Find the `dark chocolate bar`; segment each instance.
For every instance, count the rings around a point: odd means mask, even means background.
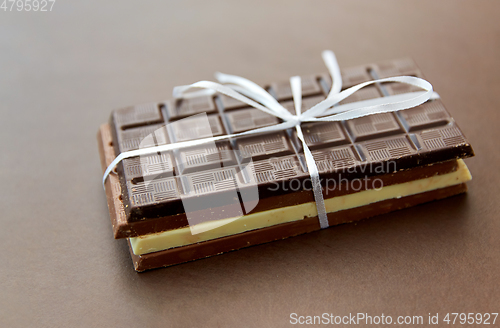
[[[121,187],[118,179],[116,175],[111,175],[106,183],[106,192],[115,234],[115,238],[132,237],[165,231],[183,227],[188,225],[188,221],[184,213],[166,218],[162,217],[156,219],[142,220],[130,223],[126,219],[121,193]],[[426,178],[456,171],[458,166],[456,160],[450,160],[430,165],[426,165],[407,170],[398,171],[375,176],[368,178],[366,183],[359,187],[359,191],[366,190],[368,186],[373,186],[372,180],[377,179],[381,182],[383,186],[388,186]],[[291,193],[283,194],[277,193],[266,198],[260,198],[258,205],[249,213],[255,213],[273,209],[296,205],[314,201],[312,192],[307,190],[299,190]],[[109,124],[105,124],[101,126],[98,136],[100,150],[103,170],[107,167],[116,156],[111,143],[111,136]],[[348,180],[344,180],[335,189],[328,189],[328,194],[324,195],[326,199],[353,193],[358,191],[346,187]],[[318,157],[318,164],[323,163]]]
[[[293,128],[289,130],[219,142],[210,147],[195,147],[166,152],[158,152],[141,158],[127,158],[117,166],[126,224],[114,224],[115,238],[129,237],[187,226],[181,196],[188,193],[209,199],[211,194],[221,194],[234,187],[235,181],[244,185],[244,171],[241,164],[252,157],[259,191],[260,204],[253,212],[271,208],[266,199],[279,196],[286,196],[292,189],[272,191],[268,188],[277,182],[285,186],[293,180],[307,183],[308,175],[300,143]],[[393,113],[378,114],[342,122],[304,123],[302,127],[306,143],[312,149],[322,180],[384,175],[390,174],[395,167],[397,171],[473,156],[473,150],[440,100],[435,99],[417,107]],[[133,149],[245,131],[279,123],[280,119],[228,97],[217,94],[149,105],[132,107],[114,111],[110,120],[112,143],[116,154]],[[344,88],[378,78],[400,75],[423,76],[411,59],[405,59],[344,69],[342,75]],[[325,98],[331,86],[331,78],[327,73],[302,77],[303,112]],[[420,90],[404,84],[385,83],[363,88],[340,104]],[[271,84],[265,88],[290,111],[294,114],[290,85],[287,81]],[[188,116],[204,112],[208,114],[210,129],[197,129],[197,118]],[[375,165],[380,166],[380,170],[366,170]]]

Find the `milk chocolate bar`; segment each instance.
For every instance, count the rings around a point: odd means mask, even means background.
[[[154,153],[140,158],[129,158],[122,161],[106,181],[106,191],[115,238],[128,238],[134,264],[137,271],[175,264],[319,229],[312,191],[292,189],[292,183],[298,183],[308,190],[308,178],[303,151],[294,129],[219,142],[209,146],[201,146]],[[342,122],[302,123],[305,141],[312,150],[320,174],[330,225],[348,222],[464,192],[470,176],[464,162],[458,159],[473,156],[473,150],[440,100],[436,98],[414,108],[392,113],[378,114]],[[246,131],[279,123],[279,119],[226,96],[216,94],[121,109],[113,112],[109,124],[101,126],[98,137],[103,169],[121,152],[146,147]],[[258,190],[258,204],[240,219],[221,228],[191,236],[181,197],[190,194],[209,204],[212,198],[219,200],[217,206],[229,213],[236,207],[240,208],[240,199],[220,196],[229,195],[236,185],[245,187],[245,174],[254,174]],[[341,70],[344,88],[374,79],[396,75],[423,76],[411,59],[403,59]],[[332,80],[327,73],[302,77],[303,112],[324,99],[330,90]],[[405,84],[386,83],[363,88],[340,104],[421,90]],[[294,114],[289,82],[277,82],[264,87],[286,108]],[[378,179],[384,187],[377,193],[366,184],[356,190],[339,187],[361,178],[371,181]],[[206,112],[209,128],[198,125],[196,117],[189,116]],[[251,157],[254,172],[246,172],[244,166]],[[227,216],[210,218],[216,223],[231,218]],[[327,181],[338,181],[331,191]],[[348,202],[350,207],[338,206],[339,201]]]

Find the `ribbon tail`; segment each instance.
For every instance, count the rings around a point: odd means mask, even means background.
[[[300,125],[296,125],[297,135],[301,141],[303,146],[304,154],[309,174],[311,178],[311,183],[318,214],[318,217],[321,229],[327,228],[329,227],[328,216],[327,218],[326,208],[322,191],[321,181],[319,176],[319,172],[313,156],[309,148],[304,140],[302,132]]]
[[[321,229],[328,228],[329,226],[322,190],[318,169],[313,156],[305,141],[300,125],[300,121],[299,119],[295,126],[299,140],[301,140],[308,171],[311,179],[312,188],[316,204],[318,215],[318,217]],[[300,118],[301,114],[302,96],[301,79],[298,75],[290,79],[290,83],[296,112],[296,116]]]

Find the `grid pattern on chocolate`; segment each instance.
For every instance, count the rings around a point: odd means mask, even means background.
[[[341,105],[349,103],[354,102],[376,98],[378,98],[382,96],[376,86],[368,86],[364,88],[359,90],[345,99],[340,102]]]
[[[237,143],[236,143],[240,151],[243,158],[252,157],[253,160],[263,159],[283,155],[293,154],[294,150],[289,140],[288,135],[284,132],[276,132],[268,134],[252,137],[238,138]]]
[[[296,178],[304,179],[308,177],[302,147],[293,128],[289,130],[219,142],[211,146],[195,147],[148,155],[140,159],[134,158],[123,160],[117,172],[123,172],[122,191],[128,219],[133,221],[134,209],[139,210],[145,206],[153,206],[180,199],[181,195],[192,194],[203,195],[246,184],[244,164],[250,156],[254,162],[253,171],[246,174],[255,174],[258,185]],[[397,169],[405,169],[424,164],[423,157],[432,162],[471,156],[473,151],[447,111],[438,98],[420,106],[395,113],[383,113],[341,122],[303,123],[302,128],[307,145],[312,149],[320,174],[334,174],[348,168],[354,168],[369,164],[397,160],[400,165]],[[112,113],[111,124],[117,143],[115,149],[119,152],[156,145],[240,132],[279,123],[280,119],[225,96],[216,94],[153,105],[131,107]],[[377,64],[341,69],[344,88],[379,77],[406,75],[421,76],[420,71],[410,58]],[[302,77],[303,112],[325,98],[331,86],[331,79],[327,73]],[[415,90],[392,83],[373,85],[360,90],[342,102],[360,101]],[[291,112],[295,113],[289,82],[271,83],[266,89]],[[201,127],[199,116],[185,117],[206,112],[210,129]],[[449,148],[459,150],[429,160],[428,154],[439,152]]]
[[[180,149],[176,153],[175,157],[178,171],[180,174],[184,174],[218,167],[222,162],[222,166],[236,165],[236,159],[229,142],[217,142],[217,143],[206,145]]]
[[[148,176],[155,175],[155,176],[162,175],[164,176],[169,175],[169,176],[173,175],[173,164],[171,154],[165,152],[159,153],[147,155],[140,158],[139,157],[127,158],[123,160],[123,163],[125,178],[128,181],[136,180],[137,179],[142,180],[144,176]]]
[[[301,77],[302,94],[304,97],[318,95],[322,94],[322,89],[319,81],[321,78],[320,76],[310,75]],[[280,82],[275,82],[270,85],[271,92],[276,98],[279,101],[287,100],[292,99],[292,92],[289,80]]]
[[[133,191],[130,195],[130,206],[139,206],[153,204],[170,199],[177,199],[179,196],[179,192],[176,180],[172,178],[157,178],[135,183],[127,180],[127,189]]]
[[[137,126],[125,129],[116,129],[117,133],[117,146],[120,152],[122,152],[142,148],[166,144],[170,142],[169,138],[166,132],[164,122],[159,124],[154,124],[142,126]]]
[[[400,59],[380,62],[372,68],[376,71],[379,78],[384,78],[396,76],[407,75],[421,77],[422,75],[419,69],[415,63],[411,58],[404,58]]]
[[[372,115],[346,121],[345,123],[353,140],[358,141],[394,134],[402,131],[402,129],[398,123],[394,113],[383,113],[381,114]]]
[[[205,117],[200,115],[191,116],[181,120],[176,121],[166,125],[166,130],[170,139],[173,142],[179,142],[197,139],[223,135],[225,131],[221,122],[218,114],[210,114]],[[209,125],[205,124],[207,119]]]
[[[129,107],[119,110],[113,112],[114,120],[117,126],[121,128],[125,128],[135,126],[139,126],[143,124],[162,123],[163,119],[157,104],[153,103],[149,104],[146,104],[133,107]]]
[[[363,66],[353,67],[349,68],[341,69],[341,72],[343,88],[347,88],[355,85],[361,83],[366,82],[372,80],[372,76],[371,76],[367,67]]]
[[[206,112],[207,114],[216,112],[216,108],[211,96],[205,95],[201,96],[192,98],[180,99],[174,101],[170,104],[166,105],[168,118],[171,121],[192,115],[198,114]]]
[[[229,126],[231,130],[231,133],[237,133],[266,126],[273,125],[279,123],[279,119],[274,116],[264,112],[256,108],[246,108],[243,109],[232,111],[225,114],[229,122]]]
[[[349,143],[349,139],[347,135],[342,127],[340,122],[327,122],[325,123],[306,123],[302,125],[302,129],[305,141],[308,146],[312,149],[322,148],[330,146],[334,146]]]

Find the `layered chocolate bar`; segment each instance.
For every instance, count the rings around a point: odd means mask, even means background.
[[[294,129],[220,141],[207,145],[179,149],[123,159],[106,181],[106,192],[115,238],[128,238],[132,257],[137,271],[171,265],[320,229],[316,208],[302,148]],[[320,174],[329,224],[333,225],[357,220],[460,193],[466,190],[465,182],[471,178],[468,170],[461,158],[473,156],[473,150],[439,99],[433,99],[417,107],[393,113],[385,113],[339,122],[303,123],[302,128],[306,142],[312,152]],[[237,133],[280,123],[280,119],[226,96],[215,94],[122,109],[112,112],[110,123],[101,126],[98,137],[102,165],[104,170],[119,153],[140,148]],[[344,87],[379,78],[397,75],[423,76],[412,60],[404,59],[341,70]],[[331,78],[327,73],[302,77],[303,112],[324,99],[331,88]],[[421,90],[405,84],[387,83],[366,87],[344,100],[342,104]],[[266,88],[285,108],[294,112],[289,82],[269,84]],[[195,204],[197,213],[205,220],[198,222],[190,221],[185,209],[186,199]],[[245,207],[244,198],[254,191],[251,208]],[[206,112],[205,125],[194,115]]]

